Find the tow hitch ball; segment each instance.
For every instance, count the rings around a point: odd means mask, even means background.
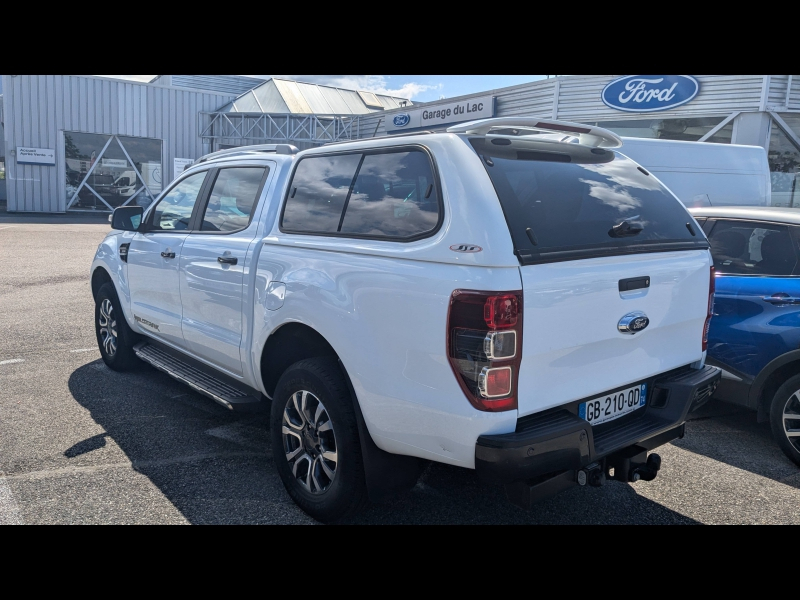
[[[600,462],[593,463],[577,472],[577,483],[582,486],[589,485],[597,488],[605,483],[606,478],[624,482],[651,481],[655,479],[661,466],[661,457],[657,454],[653,453],[648,456],[646,450],[634,446],[611,456]]]
[[[657,454],[650,454],[647,458],[646,463],[642,466],[633,467],[630,471],[629,476],[629,481],[639,481],[637,480],[651,481],[656,478],[656,477],[661,465],[661,457]]]

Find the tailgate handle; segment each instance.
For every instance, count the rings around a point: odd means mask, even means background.
[[[650,284],[650,276],[643,276],[645,277],[628,278],[619,280],[619,291],[621,292],[634,290],[638,289],[649,288]]]

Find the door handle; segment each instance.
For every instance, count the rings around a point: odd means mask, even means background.
[[[175,258],[175,256],[176,256],[174,252],[163,252],[162,250],[161,255],[162,257],[167,258]]]
[[[234,257],[220,256],[217,259],[219,263],[226,264],[236,265],[238,262],[238,258]]]
[[[784,293],[777,293],[770,296],[763,297],[763,300],[769,303],[776,305],[796,305],[800,304],[800,298],[794,297],[788,294]]]

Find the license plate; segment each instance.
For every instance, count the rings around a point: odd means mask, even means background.
[[[646,401],[647,384],[640,384],[592,399],[579,405],[579,417],[586,420],[593,426],[613,420],[644,406]]]

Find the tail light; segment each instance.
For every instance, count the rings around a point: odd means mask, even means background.
[[[708,304],[707,315],[704,326],[702,341],[702,350],[706,352],[708,344],[708,337],[711,319],[713,315],[715,292],[715,269],[712,265],[710,269],[710,279],[708,299]]]
[[[522,291],[490,292],[463,290],[455,290],[451,297],[448,317],[447,340],[448,357],[456,377],[467,398],[476,409],[484,411],[504,411],[517,409],[517,388],[522,346]]]

